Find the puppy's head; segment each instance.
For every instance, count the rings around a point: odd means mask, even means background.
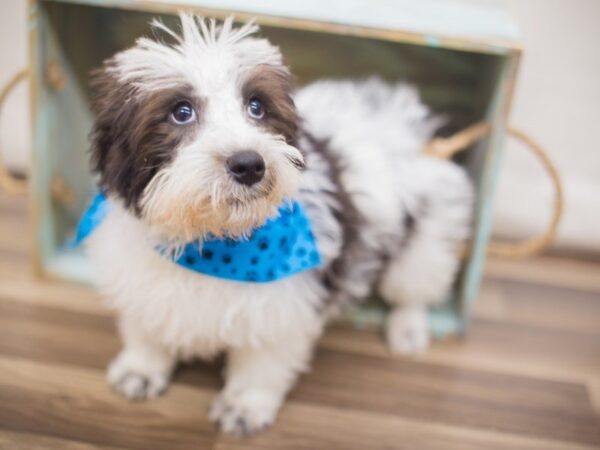
[[[185,242],[208,234],[236,237],[247,233],[273,215],[284,200],[294,195],[298,185],[304,157],[295,146],[297,118],[291,94],[292,79],[278,49],[265,40],[251,36],[258,30],[253,23],[234,29],[231,18],[220,24],[190,15],[181,15],[181,35],[156,21],[152,25],[175,42],[170,44],[145,38],[139,39],[133,47],[110,58],[93,76],[95,122],[91,133],[93,164],[100,177],[101,187],[114,197],[120,198],[124,205],[157,232],[174,242]]]

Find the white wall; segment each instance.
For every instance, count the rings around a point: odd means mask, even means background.
[[[525,51],[517,86],[511,122],[529,133],[547,148],[562,172],[566,191],[566,210],[559,241],[561,245],[579,249],[600,251],[600,147],[598,135],[600,125],[600,0],[499,0],[514,16],[521,29],[523,46]],[[526,235],[544,227],[551,207],[551,190],[540,167],[514,143],[509,143],[497,205],[496,232],[503,235]],[[26,0],[0,0],[0,83],[26,64]],[[21,87],[9,100],[0,117],[0,146],[8,150],[4,155],[13,167],[26,168],[29,155],[27,100],[25,88]]]
[[[526,131],[548,150],[561,171],[564,182],[566,205],[564,220],[560,229],[559,245],[587,251],[600,251],[600,102],[600,0],[501,0],[518,23],[521,31],[524,54],[518,81],[511,119],[512,124]],[[544,228],[551,205],[551,190],[539,167],[532,158],[527,157],[518,145],[510,143],[507,148],[504,170],[496,210],[496,230],[504,234],[527,233]]]
[[[22,83],[9,97],[5,106],[0,112],[0,149],[9,166],[22,170],[26,169],[29,159],[29,109],[26,83]],[[27,33],[26,29],[27,7],[27,0],[0,0],[0,86],[4,85],[13,74],[27,65]]]

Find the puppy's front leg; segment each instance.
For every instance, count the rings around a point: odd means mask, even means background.
[[[258,348],[247,347],[229,349],[227,356],[226,379],[225,387],[213,403],[210,415],[211,420],[215,421],[223,432],[239,436],[251,434],[272,424],[287,393],[293,385],[299,372],[306,370],[311,355],[313,340],[305,337],[305,339],[283,339],[279,342]]]
[[[119,327],[124,345],[120,353],[110,364],[107,375],[108,381],[115,390],[131,400],[140,400],[154,398],[161,394],[166,388],[176,361],[175,356],[170,353],[152,337],[141,329],[135,321],[121,318],[119,322]]]

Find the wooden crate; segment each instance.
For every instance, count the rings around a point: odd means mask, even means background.
[[[493,124],[493,133],[457,161],[466,167],[477,188],[477,197],[472,244],[447,302],[431,312],[434,333],[444,335],[463,331],[478,292],[491,225],[493,203],[501,157],[504,132],[520,56],[514,24],[504,12],[491,7],[458,0],[386,0],[304,1],[276,0],[31,0],[30,5],[30,53],[34,151],[31,200],[35,234],[35,268],[40,274],[86,282],[91,276],[82,251],[69,249],[67,245],[79,216],[96,188],[89,171],[88,134],[92,119],[89,109],[88,73],[108,56],[131,45],[136,37],[149,33],[148,21],[158,15],[166,24],[173,24],[177,10],[191,10],[202,15],[222,18],[233,13],[240,22],[254,17],[262,27],[262,34],[279,46],[301,85],[322,77],[359,78],[375,74],[391,81],[406,80],[418,86],[425,102],[436,112],[446,116],[449,122],[439,133],[444,136],[483,119]],[[363,307],[347,316],[358,326],[379,325],[386,311],[380,306]],[[57,187],[75,194],[70,202],[56,195]]]

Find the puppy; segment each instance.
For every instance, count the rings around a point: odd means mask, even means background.
[[[344,305],[367,296],[373,288],[393,307],[387,322],[387,339],[393,352],[410,353],[426,350],[429,340],[426,306],[443,301],[459,268],[459,245],[468,236],[473,192],[465,173],[455,165],[419,154],[438,124],[412,87],[372,79],[365,81],[321,81],[294,92],[291,75],[277,47],[256,36],[257,26],[251,23],[235,29],[230,18],[221,24],[190,15],[181,15],[181,31],[173,31],[158,21],[152,24],[169,42],[140,38],[134,46],[111,57],[93,76],[95,122],[91,135],[93,164],[109,209],[86,243],[99,287],[117,313],[124,348],[108,368],[108,380],[115,390],[132,399],[154,398],[165,390],[177,361],[226,353],[225,385],[213,404],[210,415],[224,433],[249,434],[270,425],[300,372],[307,370],[314,344],[327,321]],[[246,280],[197,272],[174,262],[184,258],[192,241],[201,258],[214,257],[202,248],[209,240],[232,246],[250,242],[257,229],[266,233],[286,205],[301,209],[301,220],[318,250],[313,262],[290,274],[259,281],[248,269]],[[284,253],[273,252],[274,265],[290,270],[277,259]],[[228,255],[213,270],[233,262]]]

